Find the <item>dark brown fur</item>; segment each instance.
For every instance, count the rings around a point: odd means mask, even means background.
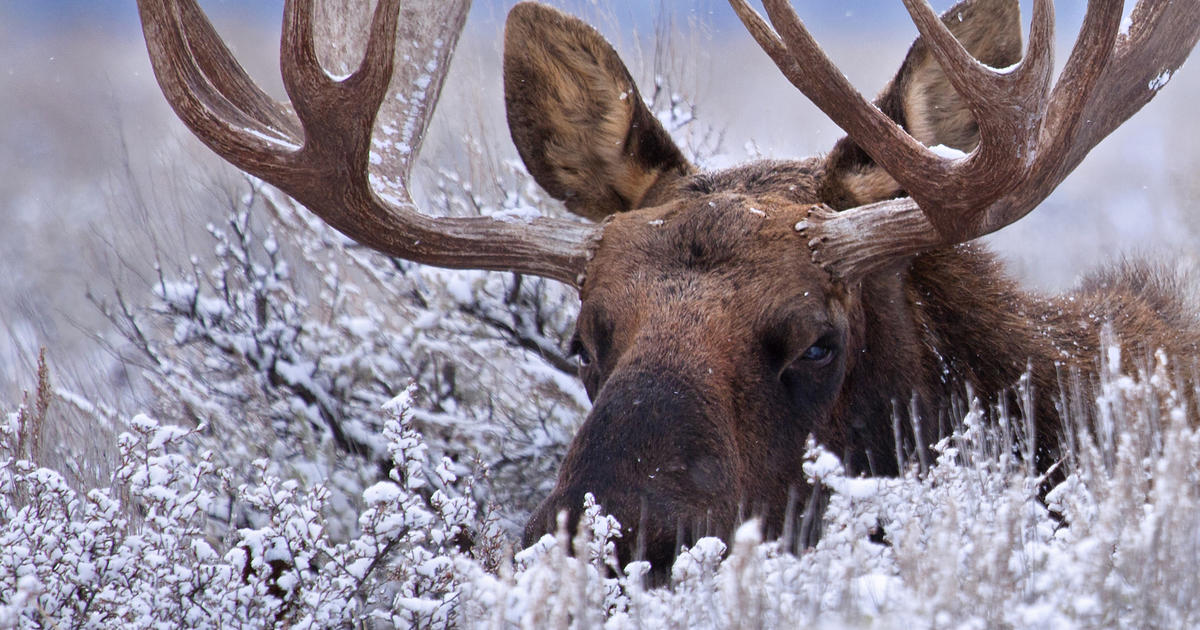
[[[1046,298],[1022,291],[981,246],[967,245],[916,256],[848,287],[836,283],[811,262],[809,248],[794,228],[813,203],[845,208],[903,193],[851,140],[842,140],[827,158],[782,162],[765,161],[715,173],[695,173],[641,102],[621,61],[594,30],[549,8],[522,3],[510,14],[505,61],[506,97],[514,140],[534,177],[578,214],[609,221],[584,283],[577,332],[582,378],[595,404],[564,460],[556,488],[534,514],[526,530],[527,543],[553,528],[556,513],[566,510],[574,524],[587,491],[626,526],[621,551],[627,561],[640,547],[659,568],[669,561],[681,536],[729,532],[739,515],[762,514],[769,532],[779,533],[791,491],[807,497],[800,466],[807,435],[839,454],[852,472],[896,474],[892,415],[915,402],[924,435],[907,434],[905,449],[927,448],[952,417],[951,402],[967,383],[989,404],[1008,394],[1031,366],[1040,467],[1052,463],[1062,428],[1056,402],[1064,375],[1078,375],[1085,384],[1095,374],[1102,327],[1110,324],[1133,358],[1162,347],[1175,356],[1196,356],[1200,327],[1169,275],[1130,264],[1095,275],[1072,294]],[[879,101],[882,109],[926,142],[970,149],[977,131],[938,68],[919,42]],[[946,17],[972,52],[994,66],[1010,65],[1020,57],[1019,23],[1010,3],[975,3],[952,9]]]

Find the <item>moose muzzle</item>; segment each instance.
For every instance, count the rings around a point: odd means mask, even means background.
[[[620,563],[640,559],[649,560],[658,570],[669,567],[680,545],[706,535],[724,535],[736,516],[738,501],[738,462],[727,418],[718,402],[707,398],[701,388],[670,369],[642,369],[612,376],[601,391],[592,411],[571,444],[554,490],[533,514],[525,530],[524,543],[528,545],[557,528],[558,515],[565,512],[567,532],[575,533],[586,494],[591,493],[604,510],[621,521],[623,536],[617,543]]]

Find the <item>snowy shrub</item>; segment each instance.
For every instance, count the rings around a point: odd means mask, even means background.
[[[264,515],[263,522],[215,536],[206,533],[205,518],[226,508],[206,486],[232,482],[216,465],[211,451],[189,458],[174,451],[195,431],[162,425],[144,415],[131,418],[119,444],[119,464],[109,486],[80,493],[72,490],[58,473],[14,456],[16,415],[8,419],[0,436],[0,522],[0,627],[325,627],[380,623],[394,627],[441,627],[455,622],[463,574],[455,567],[464,562],[479,570],[496,560],[470,555],[474,552],[496,553],[494,523],[479,512],[472,498],[447,491],[457,480],[448,459],[435,460],[412,426],[410,389],[390,404],[383,434],[394,465],[389,480],[376,483],[361,493],[365,508],[358,517],[359,534],[342,543],[335,540],[325,526],[330,494],[324,485],[306,486],[274,476],[265,460],[256,461],[257,478],[236,488],[237,499]]]
[[[758,627],[993,628],[1190,627],[1200,622],[1200,589],[1193,569],[1200,556],[1200,430],[1187,422],[1187,401],[1195,395],[1163,356],[1135,375],[1120,374],[1118,351],[1109,352],[1095,406],[1104,423],[1076,426],[1065,481],[1039,500],[1044,478],[1031,475],[1011,430],[985,424],[982,410],[972,406],[958,431],[938,444],[925,472],[916,461],[899,478],[850,478],[836,457],[811,442],[803,474],[828,497],[818,542],[794,555],[779,541],[762,541],[755,521],[744,524],[728,542],[703,538],[678,555],[667,586],[648,588],[646,562],[619,566],[613,549],[621,526],[588,498],[578,537],[572,542],[563,531],[517,553],[450,459],[436,457],[417,428],[411,388],[378,412],[390,473],[361,492],[355,533],[342,541],[326,527],[332,508],[328,486],[280,478],[265,459],[255,462],[253,479],[239,482],[216,465],[213,452],[193,453],[187,442],[208,427],[181,429],[134,416],[119,441],[119,462],[109,486],[78,493],[59,474],[24,459],[17,447],[27,406],[8,415],[0,434],[0,627],[332,627],[508,627],[709,628]],[[228,522],[229,496],[260,517],[255,524],[215,531],[211,522]]]
[[[114,303],[102,306],[139,357],[157,415],[200,427],[186,441],[191,452],[212,451],[219,467],[244,480],[257,473],[249,462],[267,458],[274,475],[326,485],[337,514],[357,514],[361,491],[383,478],[389,458],[378,409],[410,381],[419,382],[423,395],[414,416],[436,452],[455,455],[454,473],[468,473],[477,458],[491,469],[491,486],[481,489],[509,508],[505,518],[511,529],[543,491],[588,401],[565,350],[576,306],[574,295],[556,283],[526,277],[430,269],[362,250],[273,190],[252,182],[244,194],[233,200],[225,225],[208,225],[214,252],[171,269],[164,263],[152,288],[155,300],[143,308],[117,292]],[[247,504],[228,514],[231,524],[254,523],[253,508]],[[334,518],[329,527],[341,538],[354,532],[354,520]],[[519,195],[500,204],[523,203]]]

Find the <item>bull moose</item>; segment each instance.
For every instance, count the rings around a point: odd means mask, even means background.
[[[1146,103],[1182,64],[1200,36],[1200,0],[1141,0],[1123,25],[1121,0],[1089,1],[1080,34],[1056,82],[1052,76],[1053,4],[1035,0],[1026,50],[1017,0],[964,0],[939,17],[923,0],[903,0],[921,35],[874,104],[863,98],[827,58],[786,0],[764,0],[766,19],[742,0],[730,4],[758,44],[791,82],[849,134],[822,157],[761,162],[705,173],[689,162],[650,111],[615,50],[591,26],[539,3],[520,3],[511,10],[506,26],[503,82],[511,136],[531,176],[572,212],[595,223],[544,217],[525,221],[427,216],[408,195],[379,195],[371,181],[373,128],[390,85],[409,85],[425,72],[424,91],[404,101],[405,150],[384,156],[399,161],[402,191],[470,2],[430,0],[401,7],[399,0],[377,0],[361,66],[344,78],[326,73],[315,55],[313,0],[287,0],[280,65],[291,106],[270,99],[242,70],[193,0],[138,0],[154,71],[168,100],[190,129],[230,163],[276,186],[354,240],[392,256],[445,267],[512,271],[555,279],[578,289],[581,305],[573,346],[593,406],[570,446],[554,489],[534,513],[525,531],[526,543],[551,530],[562,511],[573,528],[588,491],[626,526],[621,559],[642,555],[661,568],[683,543],[702,532],[728,533],[741,516],[759,515],[769,531],[780,532],[790,503],[810,496],[799,470],[808,436],[841,456],[852,473],[897,474],[896,450],[924,448],[937,438],[936,421],[965,384],[985,400],[997,401],[1028,372],[1040,467],[1053,461],[1062,429],[1057,394],[1063,373],[1091,380],[1105,326],[1130,348],[1194,358],[1200,343],[1200,325],[1170,274],[1133,264],[1096,272],[1070,294],[1048,298],[1021,290],[985,249],[972,241],[1026,216],[1076,167],[1092,147]],[[896,432],[893,414],[909,416]]]

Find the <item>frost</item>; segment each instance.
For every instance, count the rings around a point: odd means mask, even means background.
[[[396,484],[389,482],[380,482],[363,491],[363,500],[368,505],[377,505],[383,503],[397,502],[401,494],[401,490]]]
[[[804,472],[808,477],[819,480],[841,475],[843,471],[842,464],[838,458],[823,448],[817,447],[816,456],[812,461],[806,462],[803,466]]]
[[[672,579],[678,582],[701,580],[714,574],[727,548],[724,542],[718,538],[709,537],[698,540],[692,547],[681,552],[672,568]]]
[[[509,223],[529,223],[542,216],[540,211],[535,208],[528,207],[499,210],[490,215],[494,220]]]
[[[1170,69],[1164,71],[1151,80],[1148,85],[1148,89],[1155,92],[1162,89],[1169,82],[1173,74]]]
[[[929,150],[936,155],[945,159],[956,160],[965,158],[968,155],[960,150],[940,144],[929,146]]]
[[[241,131],[253,137],[263,141],[271,145],[275,148],[280,148],[292,151],[300,150],[301,146],[286,138],[273,134],[269,134],[254,128],[242,128]]]

